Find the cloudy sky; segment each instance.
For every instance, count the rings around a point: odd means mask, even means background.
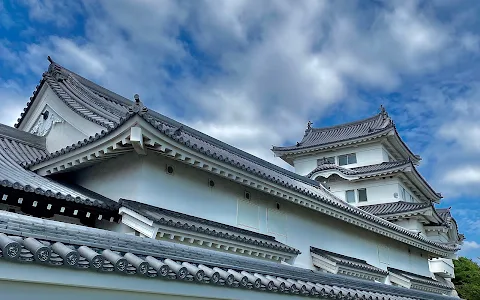
[[[414,151],[423,157],[420,171],[444,197],[441,207],[452,207],[454,214],[467,238],[461,254],[474,258],[480,254],[480,34],[480,2],[448,0],[425,1],[362,1],[238,0],[218,1],[118,0],[112,1],[0,0],[0,122],[13,125],[48,65],[47,55],[68,68],[128,98],[138,92],[147,106],[260,157],[285,167],[269,150],[272,145],[291,144],[301,139],[308,119],[317,127],[355,120],[376,114],[381,103],[393,117],[402,136]]]

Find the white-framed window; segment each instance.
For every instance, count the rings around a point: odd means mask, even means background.
[[[362,188],[357,190],[358,194],[358,202],[367,202],[367,192],[366,188]]]
[[[405,188],[401,187],[400,188],[401,198],[402,200],[406,200],[406,192]]]
[[[347,190],[345,193],[345,198],[348,203],[353,203],[357,202],[355,200],[355,191],[353,190]]]
[[[338,156],[338,163],[340,166],[344,165],[353,164],[357,163],[356,154],[357,153],[349,153],[351,154],[347,154]]]
[[[319,166],[325,164],[333,164],[337,163],[335,161],[335,156],[331,156],[329,157],[324,157],[320,159],[317,159],[317,166]]]

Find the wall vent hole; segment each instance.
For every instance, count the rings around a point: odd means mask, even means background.
[[[279,211],[280,208],[280,205],[277,201],[276,206],[276,207]]]
[[[174,169],[173,166],[168,165],[166,169],[167,173],[169,174],[173,174],[174,173]]]
[[[210,187],[214,187],[215,186],[215,182],[213,180],[209,180],[209,185]]]
[[[250,200],[251,198],[251,196],[249,192],[247,191],[245,191],[245,199]]]

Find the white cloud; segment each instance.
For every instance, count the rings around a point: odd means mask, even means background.
[[[462,186],[460,185],[480,184],[480,167],[464,166],[446,173],[444,179],[445,183]]]
[[[367,10],[361,1],[248,1],[198,1],[190,2],[145,0],[139,1],[118,0],[98,2],[84,1],[83,7],[73,7],[65,17],[83,10],[85,22],[85,37],[45,36],[39,44],[29,45],[24,53],[12,53],[18,72],[40,74],[47,68],[46,56],[50,55],[61,64],[127,97],[139,93],[148,106],[236,146],[274,162],[284,165],[279,159],[275,159],[269,150],[271,146],[300,140],[308,120],[317,120],[330,115],[333,108],[343,105],[342,114],[374,112],[378,105],[371,106],[369,101],[359,102],[358,89],[392,91],[401,86],[403,77],[436,71],[449,64],[467,48],[471,51],[475,45],[475,35],[456,34],[455,25],[442,23],[432,14],[421,9],[415,1],[390,1]],[[57,1],[27,1],[31,6],[30,17],[35,20],[44,13],[44,20],[61,26],[66,20],[53,20],[51,14]],[[437,100],[418,104],[425,114],[443,104]],[[455,136],[455,126],[445,126],[439,138],[452,140]],[[467,101],[464,106],[458,104],[458,110],[472,111],[472,102]],[[58,10],[67,10],[65,5],[59,4]],[[432,121],[433,127],[443,123]]]
[[[474,249],[480,249],[480,244],[474,241],[466,241],[463,243],[462,250],[463,251],[468,251]]]

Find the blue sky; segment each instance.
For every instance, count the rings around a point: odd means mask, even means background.
[[[138,92],[147,106],[258,156],[285,167],[269,150],[272,145],[291,144],[301,139],[308,119],[317,127],[350,121],[374,115],[382,103],[393,117],[402,136],[414,151],[423,157],[420,171],[444,197],[441,207],[452,207],[453,213],[467,239],[460,254],[474,258],[480,255],[480,86],[480,2],[451,0],[421,1],[315,1],[174,1],[160,0],[72,1],[0,0],[0,122],[13,125],[48,65],[47,54],[61,64],[110,89],[129,98]]]

